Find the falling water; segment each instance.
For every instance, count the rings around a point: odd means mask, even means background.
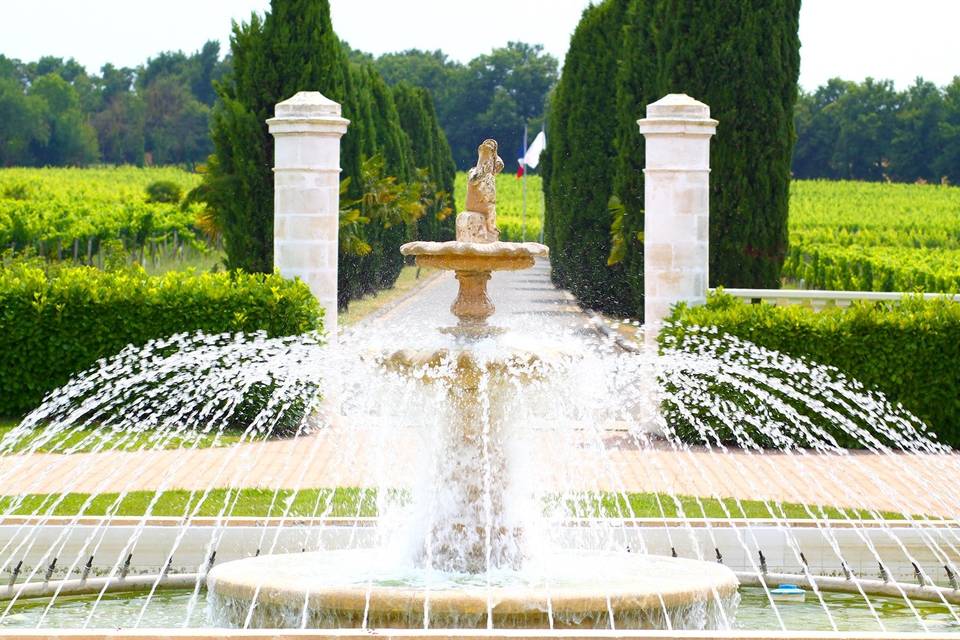
[[[765,575],[771,529],[783,540],[776,566],[807,578],[829,628],[839,628],[819,567],[845,568],[879,629],[885,623],[864,586],[884,572],[893,587],[912,578],[896,567],[915,565],[917,581],[944,586],[960,560],[959,498],[942,480],[959,471],[956,457],[915,416],[831,368],[777,353],[705,328],[691,329],[659,352],[621,348],[617,342],[582,328],[517,314],[508,318],[509,331],[464,345],[454,337],[405,325],[367,324],[330,347],[318,336],[180,335],[132,348],[100,362],[57,391],[0,441],[3,525],[10,531],[0,547],[0,571],[17,572],[0,614],[0,624],[17,615],[24,584],[49,582],[52,588],[37,627],[60,606],[59,578],[80,578],[93,557],[91,576],[119,577],[140,572],[138,558],[164,495],[186,491],[169,524],[168,547],[160,550],[150,587],[138,601],[138,625],[163,603],[164,570],[197,575],[180,623],[188,625],[203,602],[203,580],[209,566],[220,563],[247,486],[264,487],[263,506],[275,519],[251,522],[245,556],[306,552],[305,574],[338,575],[334,583],[366,590],[368,603],[380,586],[401,585],[417,594],[403,625],[490,627],[495,589],[541,589],[544,626],[702,628],[735,626],[735,602],[716,592],[692,607],[676,608],[664,601],[644,620],[617,613],[617,592],[632,570],[665,571],[649,553],[739,564],[744,575]],[[285,626],[383,626],[368,605],[357,620],[310,608],[310,594],[287,610],[226,599],[214,603],[214,622],[234,607],[248,624],[264,615]],[[569,585],[587,585],[606,596],[606,614],[590,619],[555,612],[553,596]],[[476,590],[488,601],[485,610],[457,615],[442,611],[444,592],[450,588]],[[201,562],[181,566],[201,514],[208,513]],[[810,563],[810,537],[792,525],[797,502],[824,550]],[[122,517],[124,501],[141,490],[154,490],[143,515]],[[455,355],[469,350],[477,379],[464,388]],[[99,605],[110,602],[106,583],[95,591],[83,626],[93,625]],[[897,597],[924,628],[922,608],[902,588]],[[466,441],[457,441],[448,426],[460,419],[476,429]],[[960,608],[945,595],[939,599],[947,618],[960,626]],[[782,608],[761,580],[761,592],[782,629]],[[130,531],[125,544],[106,546],[109,533],[121,524]],[[333,489],[357,489],[348,505]],[[409,354],[446,354],[427,364]],[[80,505],[68,504],[70,492],[86,494]],[[457,511],[467,502],[480,506],[474,513]],[[741,498],[757,498],[761,515]],[[893,512],[910,527],[887,521]],[[851,557],[850,534],[860,552]]]

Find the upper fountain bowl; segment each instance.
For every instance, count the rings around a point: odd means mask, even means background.
[[[459,271],[476,271],[485,272],[507,270],[519,270],[531,268],[534,264],[535,258],[548,256],[549,250],[547,246],[531,242],[518,243],[497,241],[482,243],[456,240],[458,241],[436,242],[421,241],[404,244],[400,249],[402,254],[416,256],[417,265]]]

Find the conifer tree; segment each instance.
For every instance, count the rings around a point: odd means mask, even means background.
[[[212,132],[215,149],[206,186],[206,197],[220,217],[230,268],[269,272],[273,270],[273,140],[264,122],[273,115],[275,105],[301,91],[319,91],[342,105],[343,115],[352,122],[341,142],[341,165],[347,200],[358,201],[370,185],[383,185],[385,179],[405,184],[416,176],[412,143],[403,131],[391,90],[371,65],[351,63],[332,27],[328,0],[271,0],[271,10],[262,18],[254,14],[249,23],[235,26],[231,44],[234,71],[218,87],[221,103],[214,113]],[[415,235],[411,224],[379,220],[365,225],[360,232],[368,251],[360,256],[341,249],[338,287],[339,305],[344,308],[349,300],[393,284],[404,263],[398,246]],[[369,171],[375,166],[377,175],[364,174]]]
[[[418,223],[418,235],[419,239],[440,241],[453,239],[455,232],[455,217],[448,214],[441,220],[437,218],[438,212],[454,210],[453,193],[456,167],[445,135],[438,123],[430,91],[402,82],[393,87],[394,98],[400,119],[400,124],[410,141],[415,165],[418,169],[426,170],[428,179],[446,196],[440,198]]]
[[[658,53],[653,25],[661,19],[666,3],[661,0],[633,0],[626,12],[621,33],[623,51],[631,53],[621,59],[616,78],[616,99],[617,127],[615,145],[617,152],[613,192],[620,203],[619,255],[613,249],[607,263],[621,264],[629,292],[631,312],[639,317],[643,308],[644,285],[643,218],[644,196],[643,170],[645,165],[645,142],[638,131],[637,119],[644,117],[645,105],[658,100],[656,81],[658,68]]]
[[[610,0],[586,12],[575,33],[550,112],[551,146],[545,177],[547,204],[547,236],[552,243],[555,278],[588,305],[640,315],[643,308],[643,189],[644,143],[636,124],[648,104],[669,93],[686,93],[708,104],[720,125],[711,146],[711,188],[710,269],[711,285],[776,288],[786,248],[789,175],[794,136],[793,109],[797,97],[799,0],[734,0],[706,3],[696,0]],[[613,197],[613,251],[603,256],[587,250],[573,257],[567,238],[591,237],[584,215],[594,220],[603,188]],[[603,120],[604,113],[615,113],[615,126],[604,123],[611,134],[589,125]],[[608,179],[602,170],[586,170],[589,163],[615,165],[614,175]],[[620,59],[612,73],[608,61],[612,53]],[[621,15],[620,21],[600,19],[602,15]],[[615,162],[607,161],[610,146],[615,150]],[[615,108],[611,108],[607,95],[615,93]],[[621,280],[613,283],[609,274],[618,274]]]
[[[273,272],[273,142],[265,121],[273,115],[275,105],[302,90],[318,91],[343,104],[348,93],[346,60],[332,27],[327,0],[272,0],[270,12],[263,18],[253,14],[249,23],[235,24],[231,41],[233,72],[217,87],[221,101],[212,118],[211,133],[215,150],[209,173],[209,197],[217,213],[223,233],[228,266],[255,272]],[[344,155],[353,166],[345,167],[348,173],[359,173],[359,147],[352,137],[343,141]]]
[[[672,0],[663,15],[659,94],[685,92],[710,106],[711,116],[721,123],[711,145],[710,232],[710,284],[737,287],[777,288],[786,251],[790,168],[795,135],[793,114],[797,98],[800,57],[798,36],[800,0],[751,0],[705,3],[695,0]]]
[[[551,102],[549,120],[550,143],[544,172],[546,205],[545,240],[550,247],[554,282],[569,289],[585,306],[619,312],[628,299],[623,266],[608,267],[611,219],[608,202],[613,190],[613,166],[615,129],[605,115],[615,113],[616,97],[610,86],[616,75],[620,38],[620,28],[628,0],[609,0],[601,5],[588,7],[572,37],[561,78]]]

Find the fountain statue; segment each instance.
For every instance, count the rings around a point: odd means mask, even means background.
[[[549,248],[541,244],[529,242],[519,243],[499,241],[500,233],[496,226],[496,175],[503,169],[503,162],[497,154],[497,142],[489,138],[478,147],[478,163],[468,174],[466,204],[467,210],[458,214],[456,221],[456,240],[447,242],[412,242],[401,246],[401,254],[415,256],[418,266],[454,270],[459,284],[458,295],[450,310],[459,320],[458,326],[447,330],[455,335],[480,337],[496,333],[497,329],[487,325],[487,320],[496,310],[487,293],[487,285],[493,271],[527,269],[533,266],[536,257],[547,257]]]
[[[212,569],[207,580],[209,596],[221,622],[236,626],[271,627],[485,627],[668,628],[679,625],[710,626],[736,599],[738,583],[734,573],[721,564],[619,552],[560,552],[545,559],[506,503],[512,494],[509,443],[523,427],[511,412],[527,388],[576,364],[570,356],[509,347],[496,342],[503,330],[486,322],[496,310],[486,290],[493,271],[528,269],[549,252],[543,244],[502,242],[496,224],[496,176],[503,168],[494,139],[481,143],[477,165],[469,172],[466,208],[456,219],[456,241],[407,243],[400,252],[416,257],[417,265],[453,270],[460,287],[451,309],[459,324],[441,330],[454,341],[440,348],[379,353],[373,358],[385,373],[398,374],[443,390],[447,403],[438,408],[444,426],[435,443],[438,469],[433,477],[436,493],[429,523],[417,531],[411,568],[399,576],[385,568],[380,555],[370,550],[328,551],[258,557],[224,563]]]

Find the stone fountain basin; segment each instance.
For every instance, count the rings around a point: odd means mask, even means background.
[[[589,552],[562,552],[522,571],[493,570],[488,574],[448,574],[409,567],[387,568],[380,554],[366,550],[347,550],[264,556],[225,563],[212,569],[207,580],[209,600],[221,623],[243,627],[252,601],[257,599],[250,625],[261,628],[302,626],[305,604],[309,627],[367,627],[423,628],[425,611],[429,611],[429,627],[486,627],[488,611],[496,628],[548,628],[552,619],[554,628],[605,627],[611,610],[619,628],[649,628],[666,614],[675,622],[685,615],[708,616],[705,612],[734,606],[739,581],[730,569],[718,563],[631,553]]]
[[[460,271],[487,271],[520,270],[531,268],[534,264],[536,257],[546,257],[550,254],[547,246],[538,243],[528,242],[523,243],[501,242],[480,243],[455,241],[441,242],[418,241],[405,244],[400,248],[401,254],[416,256],[417,264],[421,266]]]

